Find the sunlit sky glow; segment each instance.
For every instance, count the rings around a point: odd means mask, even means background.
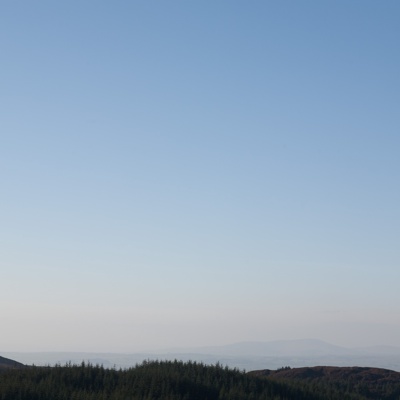
[[[170,1],[2,1],[0,5],[0,273],[0,351],[134,351],[167,347],[224,344],[240,341],[315,338],[346,346],[383,344],[400,346],[400,119],[400,3],[396,1]]]

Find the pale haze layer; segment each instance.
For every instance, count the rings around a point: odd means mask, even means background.
[[[222,1],[63,1],[3,1],[0,5],[1,72],[0,77],[0,281],[1,351],[108,351],[128,352],[169,347],[217,345],[242,341],[317,338],[339,345],[358,346],[383,344],[400,346],[400,156],[400,23],[399,1]]]

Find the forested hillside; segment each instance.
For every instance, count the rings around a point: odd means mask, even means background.
[[[167,361],[147,361],[133,368],[123,370],[109,369],[88,364],[47,367],[23,367],[15,369],[5,368],[0,369],[0,400],[221,400],[363,400],[367,399],[400,400],[400,383],[396,374],[391,371],[386,372],[390,379],[384,379],[379,371],[364,371],[326,367],[315,367],[315,369],[283,369],[279,371],[264,370],[247,373],[219,365],[210,366],[195,362]]]
[[[158,400],[209,400],[226,399],[247,400],[251,399],[278,400],[319,400],[320,398],[299,387],[293,387],[287,384],[273,382],[248,375],[243,372],[226,368],[219,365],[209,366],[200,363],[190,362],[186,363],[165,361],[161,362],[156,361],[143,363],[137,367],[126,370],[105,369],[100,366],[84,365],[76,366],[72,365],[49,367],[34,367],[17,370],[4,370],[0,375],[0,400],[134,400],[138,399]]]

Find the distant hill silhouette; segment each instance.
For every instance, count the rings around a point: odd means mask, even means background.
[[[64,364],[70,362],[79,364],[83,361],[87,361],[93,364],[99,364],[105,367],[130,368],[147,359],[194,361],[212,364],[219,362],[230,367],[248,371],[263,369],[275,369],[288,365],[292,367],[312,367],[318,365],[331,365],[344,367],[356,365],[362,367],[374,367],[400,371],[400,347],[386,346],[360,347],[348,347],[338,346],[315,339],[301,339],[299,340],[284,340],[265,342],[241,342],[221,346],[166,348],[150,350],[146,352],[130,353],[100,353],[78,352],[57,352],[27,353],[15,352],[3,353],[2,355],[11,359],[15,359],[27,365],[47,365]]]
[[[24,368],[27,367],[23,364],[13,360],[3,357],[0,356],[0,370],[3,369],[15,369]]]
[[[297,340],[281,340],[265,342],[242,342],[221,346],[216,346],[202,347],[187,349],[192,352],[196,352],[236,356],[271,356],[275,357],[288,356],[303,356],[338,355],[342,355],[358,353],[356,350],[330,344],[321,340],[313,339],[301,339]]]

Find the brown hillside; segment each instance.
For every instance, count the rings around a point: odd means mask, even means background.
[[[380,368],[362,367],[339,367],[318,366],[314,367],[292,368],[287,368],[275,370],[264,370],[252,371],[250,374],[258,376],[263,376],[276,379],[305,380],[309,381],[320,380],[334,381],[338,380],[370,382],[389,383],[400,383],[400,372]]]
[[[277,370],[260,370],[248,372],[250,374],[272,380],[297,382],[301,381],[306,383],[318,385],[322,387],[331,387],[352,392],[355,391],[369,399],[397,399],[400,394],[400,372],[380,368],[360,367],[339,367],[317,366],[315,367],[291,368],[288,367]]]

